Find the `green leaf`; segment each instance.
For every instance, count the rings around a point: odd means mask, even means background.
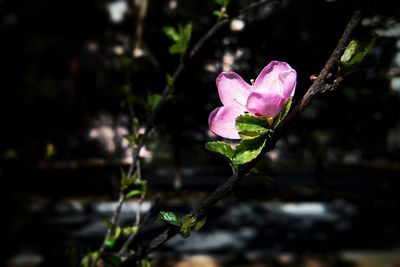
[[[251,161],[257,157],[261,152],[264,146],[265,146],[267,135],[262,135],[255,138],[241,141],[236,147],[235,149],[235,153],[233,158],[233,162],[238,165],[242,165],[247,163]]]
[[[122,230],[120,226],[119,226],[117,227],[116,228],[114,234],[115,239],[118,239],[120,236],[122,232]]]
[[[272,127],[274,129],[279,126],[281,122],[285,119],[290,109],[292,102],[291,98],[290,100],[289,98],[283,107],[281,111],[278,115],[274,120]]]
[[[166,35],[172,40],[176,42],[178,42],[180,39],[181,38],[179,33],[171,26],[166,26],[162,28],[162,30],[164,33]]]
[[[183,32],[183,38],[185,45],[185,50],[186,50],[189,44],[191,38],[192,30],[192,23],[190,22],[188,22],[183,28],[182,34]]]
[[[147,99],[147,106],[149,111],[153,111],[156,107],[160,101],[161,99],[161,95],[156,93],[152,94],[153,93],[149,93]]]
[[[190,232],[197,222],[197,219],[195,215],[191,214],[184,216],[184,218],[182,220],[182,225],[180,230],[179,233],[183,238],[189,237],[190,236]]]
[[[129,134],[124,135],[124,137],[129,143],[132,148],[135,148],[137,145],[139,141],[140,137],[139,131],[140,127],[140,123],[138,119],[136,117],[132,120],[131,133]]]
[[[102,254],[102,259],[108,264],[114,267],[118,267],[122,265],[122,260],[118,257],[114,255],[110,254],[104,254],[103,256]]]
[[[170,74],[166,74],[166,82],[167,86],[170,86],[168,87],[173,88],[174,86],[174,84],[175,82],[173,78]]]
[[[135,183],[137,179],[136,179],[135,175],[130,176],[132,177],[127,177],[127,175],[123,169],[122,168],[120,169],[121,173],[121,187],[123,190],[127,188],[131,185]]]
[[[105,240],[105,245],[109,248],[113,248],[115,244],[117,239],[113,236],[111,236]]]
[[[193,228],[194,231],[198,231],[199,230],[205,225],[206,221],[206,217],[204,218],[200,221],[197,221]]]
[[[128,235],[135,234],[139,231],[139,226],[135,225],[131,227],[126,227],[122,228],[122,232],[124,235]]]
[[[151,263],[150,262],[147,258],[140,260],[140,267],[151,267]]]
[[[237,116],[235,126],[238,131],[241,138],[245,140],[250,139],[252,139],[264,134],[268,133],[270,131],[269,127],[268,122],[265,117],[258,117],[248,114]]]
[[[353,38],[348,45],[346,49],[341,57],[339,63],[341,73],[348,73],[353,71],[361,64],[365,57],[373,46],[376,39],[376,36],[367,35],[361,36],[361,35]]]
[[[234,151],[232,147],[227,143],[220,141],[212,141],[205,144],[206,149],[217,154],[230,161],[232,160],[234,153]]]
[[[126,198],[130,198],[136,196],[141,195],[141,190],[135,189],[137,190],[132,190],[126,194]]]
[[[99,254],[99,252],[98,251],[94,251],[92,252],[88,252],[82,259],[80,263],[80,266],[85,267],[89,267],[94,260],[98,258]]]
[[[213,10],[213,15],[219,18],[222,18],[223,17],[223,13],[221,11],[217,10],[215,10],[214,12]]]
[[[185,53],[189,45],[191,37],[192,29],[192,24],[193,23],[189,22],[184,26],[179,25],[177,31],[175,28],[168,26],[163,28],[163,32],[171,39],[174,41],[174,45],[173,43],[169,48],[169,52],[172,54],[181,54]]]
[[[170,224],[177,226],[181,226],[181,222],[179,218],[175,215],[176,214],[172,212],[168,212],[161,211],[158,215],[158,220],[162,220]]]

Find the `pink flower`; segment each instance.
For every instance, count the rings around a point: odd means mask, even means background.
[[[257,116],[262,116],[268,119],[273,119],[279,114],[287,100],[293,97],[296,85],[297,72],[284,62],[273,61],[260,72],[253,85],[249,85],[237,73],[230,71],[221,73],[216,80],[219,96],[223,106],[212,111],[209,117],[209,127],[212,132],[222,137],[230,139],[241,139],[235,127],[235,121],[238,116],[247,112]]]

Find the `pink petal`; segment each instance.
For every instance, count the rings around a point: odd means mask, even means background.
[[[291,98],[294,96],[296,84],[297,74],[295,70],[293,69],[291,69],[291,70],[283,72],[279,75],[279,77],[283,85],[283,95],[284,95],[286,99]]]
[[[256,115],[260,115],[269,118],[273,118],[277,116],[280,112],[286,100],[282,95],[278,94],[265,93],[265,94],[260,93],[256,92],[250,93],[247,103],[247,110],[252,113]]]
[[[295,70],[290,67],[290,65],[285,62],[276,61],[272,61],[262,70],[256,79],[254,85],[255,91],[260,92],[267,93],[265,92],[281,94],[287,98],[292,98],[294,94],[294,90],[296,85],[296,81],[297,75]]]
[[[232,139],[241,139],[235,127],[235,123],[236,117],[243,113],[244,113],[244,109],[238,108],[238,106],[225,106],[214,109],[211,113],[208,120],[209,124],[209,129],[215,134],[225,138]]]
[[[247,99],[251,91],[253,90],[251,86],[242,79],[241,76],[234,72],[230,71],[228,72],[223,72],[217,77],[216,82],[218,90],[219,96],[223,105],[227,106],[237,105],[245,107]]]

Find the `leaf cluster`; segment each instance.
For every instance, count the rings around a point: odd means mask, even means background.
[[[178,25],[178,29],[171,26],[166,26],[162,28],[163,31],[165,35],[169,37],[174,43],[169,47],[169,53],[172,54],[184,54],[187,50],[189,46],[190,41],[192,32],[192,24],[193,23],[189,22],[185,24],[187,25],[181,26],[183,25]]]

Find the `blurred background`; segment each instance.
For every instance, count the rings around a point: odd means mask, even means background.
[[[149,94],[160,93],[165,85],[166,74],[171,74],[179,63],[179,56],[169,54],[170,41],[161,28],[193,22],[192,45],[219,19],[212,13],[220,8],[218,1],[148,0],[58,0],[0,0],[0,55],[1,83],[0,110],[1,126],[0,153],[0,177],[2,193],[2,266],[70,266],[71,249],[81,256],[87,251],[98,249],[106,231],[105,221],[110,219],[118,197],[121,166],[125,170],[131,160],[129,142],[124,138],[131,126],[128,107],[132,106],[142,125],[148,114],[146,103]],[[154,266],[400,266],[400,229],[398,192],[400,163],[400,11],[393,1],[371,1],[361,28],[377,35],[375,45],[370,51],[361,70],[347,77],[339,89],[317,97],[290,127],[275,149],[266,155],[260,166],[265,171],[244,178],[232,194],[213,209],[204,228],[187,239],[175,237],[149,257]],[[298,101],[311,83],[309,75],[317,75],[334,48],[356,6],[355,1],[285,0],[263,6],[233,20],[217,33],[189,63],[176,83],[174,95],[156,119],[156,128],[141,154],[143,178],[149,182],[149,192],[140,210],[147,215],[138,238],[143,240],[163,224],[154,219],[159,210],[172,210],[183,216],[231,174],[227,163],[204,149],[205,142],[216,139],[208,130],[208,114],[220,104],[214,80],[221,71],[234,70],[249,82],[272,60],[287,61],[299,74],[294,102]],[[125,226],[134,223],[137,202],[131,200],[124,205],[120,223]],[[227,13],[234,13],[253,2],[249,0],[232,0]]]

